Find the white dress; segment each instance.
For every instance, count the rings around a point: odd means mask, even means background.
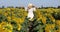
[[[28,10],[28,14],[27,18],[31,18],[28,20],[33,20],[31,19],[35,16],[34,15],[33,11],[37,11],[36,10],[35,8],[32,8]]]

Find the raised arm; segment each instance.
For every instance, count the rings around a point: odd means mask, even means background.
[[[36,8],[32,8],[34,9],[35,12],[36,10]]]
[[[28,10],[26,6],[25,9],[26,12]]]

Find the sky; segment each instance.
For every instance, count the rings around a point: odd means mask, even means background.
[[[28,4],[31,3],[35,5],[37,7],[41,7],[41,6],[45,7],[49,7],[53,6],[51,7],[56,7],[60,5],[60,0],[0,0],[0,7],[3,6],[7,7],[8,6],[15,6],[13,7],[19,6],[17,7],[22,6],[27,7]]]

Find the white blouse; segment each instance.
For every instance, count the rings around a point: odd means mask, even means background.
[[[34,15],[33,11],[37,11],[36,10],[35,8],[32,8],[28,10],[27,9],[26,7],[25,11],[28,11],[28,16],[26,17],[31,19],[30,20],[34,17]]]

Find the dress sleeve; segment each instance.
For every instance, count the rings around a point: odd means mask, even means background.
[[[34,11],[36,11],[36,8],[34,8]]]
[[[27,11],[27,8],[25,6],[25,11]]]

